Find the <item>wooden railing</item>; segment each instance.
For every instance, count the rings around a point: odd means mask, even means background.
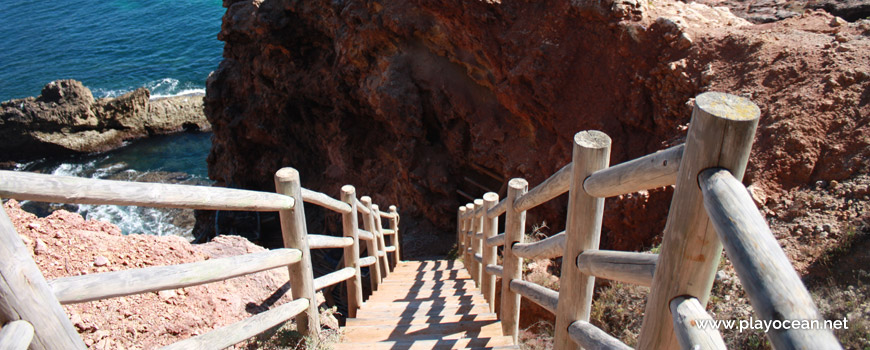
[[[395,206],[390,206],[389,213],[381,213],[367,195],[357,200],[354,186],[342,186],[340,200],[301,187],[299,173],[293,168],[283,168],[275,174],[276,193],[198,186],[127,182],[4,171],[0,171],[0,197],[60,203],[132,205],[141,206],[220,210],[279,211],[285,248],[250,254],[170,266],[161,266],[59,278],[49,281],[45,279],[22,242],[5,211],[0,211],[0,318],[7,322],[0,330],[0,349],[86,349],[85,345],[60,305],[198,285],[246,275],[279,267],[288,267],[293,301],[225,327],[169,345],[163,349],[224,348],[242,341],[295,317],[299,332],[316,337],[320,328],[315,292],[346,280],[348,313],[353,318],[363,302],[361,267],[369,267],[372,289],[375,290],[400,257],[398,222],[399,216]],[[308,234],[302,202],[312,203],[342,214],[343,237]],[[309,249],[343,248],[345,268],[314,279]],[[369,256],[360,258],[360,240],[364,240]],[[391,236],[392,246],[386,246],[385,234]],[[361,215],[366,230],[357,228]],[[389,221],[389,229],[383,229],[382,218]]]
[[[625,349],[629,347],[589,323],[594,281],[598,277],[651,287],[638,344],[640,349],[724,349],[724,342],[717,329],[699,327],[699,320],[712,319],[705,309],[724,245],[759,319],[770,320],[823,320],[803,284],[740,181],[744,174],[760,112],[757,106],[747,99],[722,93],[705,93],[697,96],[686,143],[614,166],[608,167],[611,142],[609,136],[597,131],[584,131],[575,135],[572,161],[541,184],[527,191],[528,183],[520,177],[510,180],[506,199],[499,202],[497,193],[486,193],[482,198],[459,208],[457,234],[459,250],[472,277],[480,286],[492,309],[498,301],[503,331],[517,340],[520,298],[524,296],[556,315],[554,349]],[[659,254],[598,250],[605,198],[670,185],[676,185]],[[566,192],[569,198],[566,231],[538,242],[523,243],[526,211]],[[830,329],[777,329],[766,333],[776,349],[841,349]],[[552,258],[563,256],[559,293],[522,279],[522,259]],[[495,275],[502,278],[501,300],[495,300]],[[505,232],[499,235],[497,220],[501,214],[505,214]],[[503,266],[496,265],[497,246],[503,246]]]

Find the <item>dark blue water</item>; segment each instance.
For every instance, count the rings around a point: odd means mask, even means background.
[[[74,79],[82,81],[97,98],[117,96],[143,86],[150,89],[153,97],[177,95],[204,91],[205,81],[221,60],[223,44],[216,39],[224,11],[221,0],[70,0],[58,1],[0,0],[0,101],[38,95],[45,84],[56,79]],[[210,133],[202,134],[182,134],[139,140],[112,152],[71,157],[44,159],[20,166],[19,170],[104,179],[169,182],[191,184],[207,184],[206,157],[211,146]],[[176,227],[178,214],[147,208],[81,205],[78,211],[90,219],[100,219],[118,224],[125,233],[180,234],[189,233],[191,227]]]
[[[41,1],[23,0],[2,0],[0,6],[0,101],[38,95],[42,87],[52,80],[69,78],[79,80],[92,90],[95,97],[116,96],[143,86],[150,88],[153,95],[162,96],[202,90],[208,74],[216,68],[221,59],[222,45],[216,38],[224,11],[221,0],[88,0]]]

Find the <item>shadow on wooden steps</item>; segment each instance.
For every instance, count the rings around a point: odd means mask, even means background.
[[[516,349],[510,337],[504,336],[497,316],[489,311],[489,306],[460,262],[438,260],[437,261],[405,262],[399,263],[396,268],[359,310],[356,318],[349,318],[344,329],[344,342],[335,346],[340,350],[377,350],[381,349],[400,350],[435,349]]]

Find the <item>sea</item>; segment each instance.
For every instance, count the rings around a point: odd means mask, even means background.
[[[0,3],[0,84],[0,101],[38,95],[45,84],[56,79],[75,79],[83,82],[97,98],[118,96],[141,87],[151,89],[152,98],[205,93],[205,80],[221,61],[223,43],[217,40],[224,11],[221,0],[116,0],[90,1],[74,0],[56,1],[4,0]],[[61,158],[47,158],[19,165],[17,170],[96,178],[200,184],[208,184],[206,160],[211,144],[210,133],[184,133],[131,142],[119,149],[110,152]],[[66,208],[82,213],[86,218],[108,221],[119,225],[123,232],[189,236],[190,221],[178,220],[176,213],[148,208],[79,205]]]

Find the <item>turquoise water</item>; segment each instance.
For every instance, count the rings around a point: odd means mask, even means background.
[[[203,92],[207,75],[216,68],[221,59],[222,43],[216,39],[224,11],[221,0],[115,0],[91,1],[72,0],[56,1],[2,0],[0,6],[0,101],[38,95],[42,87],[52,80],[69,78],[79,80],[92,90],[95,97],[116,96],[142,86],[150,88],[155,96],[165,96],[191,92]]]
[[[224,12],[221,0],[111,0],[93,1],[70,0],[58,1],[0,0],[0,101],[38,95],[45,84],[56,79],[74,79],[82,81],[97,98],[117,96],[143,86],[150,89],[153,97],[168,96],[198,92],[204,93],[206,78],[220,63],[223,45],[216,37],[221,28],[221,18]],[[185,133],[132,142],[123,148],[107,153],[43,159],[19,166],[18,170],[103,179],[154,181],[193,184],[208,184],[206,158],[211,145],[209,133],[191,134]],[[124,233],[139,233],[189,235],[189,221],[178,227],[178,213],[148,208],[80,205],[77,211],[90,219],[105,220],[119,225]]]

